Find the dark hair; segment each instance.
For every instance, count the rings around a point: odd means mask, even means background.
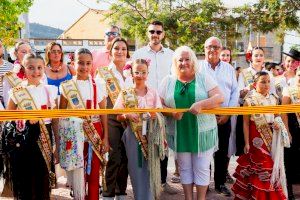
[[[45,51],[45,57],[46,65],[49,65],[50,63],[49,55],[51,50],[54,46],[59,46],[60,49],[62,53],[61,52],[61,57],[60,62],[64,63],[63,62],[64,54],[63,55],[62,47],[59,43],[55,42],[51,42],[47,44]]]
[[[93,60],[93,56],[91,52],[91,51],[85,48],[80,48],[76,50],[74,54],[74,58],[76,58],[73,60],[77,60],[79,55],[82,54],[89,54]]]
[[[265,67],[269,72],[271,69],[275,69],[276,66],[279,66],[279,64],[274,62],[267,62],[265,63]]]
[[[264,52],[263,48],[258,46],[254,47],[253,47],[251,52],[252,54],[250,55],[253,55],[253,51],[256,50],[260,50]]]
[[[142,59],[136,59],[132,62],[131,66],[132,64],[132,68],[134,65],[138,65],[143,64],[147,66],[148,69],[149,65],[147,61],[148,60]]]
[[[268,72],[264,71],[259,71],[261,72],[257,72],[254,77],[254,82],[257,82],[260,77],[263,76],[269,76]]]
[[[232,61],[232,52],[230,48],[226,47],[222,47],[221,51],[228,50],[230,53],[230,60],[229,62],[231,65]]]
[[[164,26],[162,22],[161,21],[155,20],[156,21],[152,21],[149,25],[155,25],[163,27],[161,28],[164,29]]]
[[[25,66],[25,61],[27,61],[31,59],[37,59],[42,60],[45,65],[45,62],[43,58],[43,57],[38,54],[30,53],[28,53],[26,54],[25,55],[22,62],[22,66],[26,67]]]
[[[127,48],[127,53],[126,57],[129,58],[130,58],[129,49],[128,43],[127,42],[124,38],[118,37],[114,39],[113,38],[112,44],[110,48],[110,55],[112,55],[112,50],[116,42],[124,42]]]
[[[235,70],[237,71],[241,69],[241,67],[236,67]]]

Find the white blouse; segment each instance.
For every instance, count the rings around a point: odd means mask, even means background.
[[[94,93],[93,89],[92,80],[90,76],[88,80],[77,80],[77,78],[75,75],[73,78],[80,93],[85,105],[86,105],[87,100],[91,100],[92,104],[92,108],[93,108],[94,102]],[[95,80],[96,88],[96,92],[97,94],[96,99],[97,103],[96,107],[99,108],[98,102],[99,104],[103,99],[107,97],[107,93],[105,84],[103,80],[97,78],[93,80]],[[61,86],[59,88],[60,90],[60,92],[65,98],[66,96]]]
[[[47,108],[51,108],[52,109],[57,106],[55,101],[57,98],[57,87],[50,85],[46,85],[42,84],[42,83],[37,86],[33,85],[27,85],[27,81],[23,81],[25,82],[22,82],[22,86],[26,88],[30,94],[38,110],[42,109],[43,106],[47,106]],[[13,94],[13,90],[12,88],[9,92],[9,97],[16,105],[17,103],[17,102]],[[44,120],[46,124],[47,124],[51,122],[51,119],[47,119],[49,118],[45,119]]]

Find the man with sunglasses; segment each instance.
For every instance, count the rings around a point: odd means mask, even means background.
[[[112,25],[105,31],[104,41],[105,47],[96,51],[92,52],[93,56],[93,66],[91,72],[92,77],[94,77],[97,69],[100,67],[108,66],[110,64],[110,60],[109,53],[112,43],[111,45],[112,40],[116,38],[116,37],[120,37],[120,30],[118,26]]]
[[[149,40],[149,44],[135,51],[132,57],[133,60],[138,59],[145,59],[150,61],[149,68],[149,72],[147,81],[147,85],[156,90],[160,87],[161,82],[163,78],[171,73],[172,57],[174,52],[168,48],[166,48],[162,45],[162,41],[165,37],[165,33],[163,23],[159,21],[154,21],[149,24],[147,31],[147,35]],[[161,180],[163,191],[170,194],[175,194],[179,192],[179,191],[169,185],[166,181],[167,177],[167,173],[168,157],[166,156],[164,160],[161,161]]]
[[[224,101],[221,107],[233,107],[238,105],[238,87],[236,78],[236,74],[234,68],[228,63],[221,61],[219,57],[221,52],[222,44],[220,39],[216,37],[211,37],[206,40],[204,47],[205,47],[205,60],[200,63],[202,68],[205,72],[209,74],[215,79],[224,95]],[[214,175],[215,189],[217,192],[226,196],[231,196],[230,190],[225,186],[227,170],[229,139],[231,131],[231,127],[230,116],[220,115],[216,115],[217,119],[218,126],[219,148],[215,153],[214,158],[214,164],[215,170]]]

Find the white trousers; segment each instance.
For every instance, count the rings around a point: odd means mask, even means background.
[[[205,155],[198,155],[198,153],[177,153],[177,158],[179,167],[181,183],[184,184],[190,184],[194,183],[199,186],[205,186],[209,185],[210,181],[210,164],[213,158],[214,149],[212,149],[208,151],[210,152],[206,152]]]

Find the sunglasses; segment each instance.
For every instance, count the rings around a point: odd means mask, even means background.
[[[190,83],[185,82],[187,83],[184,83],[180,90],[180,95],[183,95],[188,88],[189,84]]]
[[[53,54],[61,54],[63,52],[60,50],[51,50],[50,53]]]
[[[149,30],[149,32],[152,36],[155,32],[157,35],[161,35],[163,31],[157,30]]]
[[[105,35],[108,36],[115,36],[115,37],[119,36],[119,33],[117,32],[106,32]]]

